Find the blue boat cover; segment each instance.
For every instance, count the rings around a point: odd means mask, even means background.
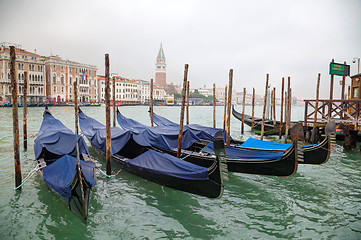
[[[195,135],[200,139],[204,140],[213,141],[213,138],[215,134],[219,131],[223,131],[224,136],[224,140],[226,140],[226,131],[222,129],[209,127],[204,126],[197,124],[189,124],[184,126],[184,130],[188,129],[192,131],[194,135]],[[165,126],[171,128],[178,128],[179,130],[179,124],[173,122],[165,118],[154,113],[153,114],[153,121],[156,125],[161,126]]]
[[[91,142],[96,148],[100,149],[105,152],[106,150],[106,127],[102,124],[96,120],[90,117],[86,116],[83,112],[79,112],[79,124],[81,129],[83,133]],[[124,130],[114,126],[111,130],[111,155],[118,153],[131,138],[137,143],[142,146],[146,146],[150,147],[151,145],[145,140],[140,132],[136,130],[130,131],[132,130]]]
[[[257,149],[268,150],[286,150],[293,145],[291,144],[280,143],[274,142],[265,141],[261,140],[252,138],[248,138],[244,143],[239,145],[240,147],[244,147]],[[310,147],[318,144],[312,144],[310,145],[305,145],[301,148]]]
[[[48,185],[62,196],[68,200],[70,200],[71,195],[71,190],[70,185],[76,171],[77,159],[74,157],[68,155],[64,155],[64,156],[60,158],[51,164],[43,168],[43,179]],[[94,169],[95,165],[93,162],[80,160],[81,168],[86,179],[90,184],[92,188],[94,184]]]
[[[228,158],[235,159],[271,159],[278,160],[282,159],[282,157],[284,153],[284,151],[276,152],[256,151],[250,150],[231,147],[225,146],[226,153],[226,157]],[[201,150],[201,152],[210,153],[214,154],[213,142],[212,142],[208,144]]]
[[[152,150],[148,150],[148,151],[137,157],[133,159],[126,161],[126,166],[138,169],[159,175],[164,175],[183,179],[194,180],[208,180],[209,178],[207,168],[196,165],[177,158],[168,154],[164,153],[157,152]]]
[[[179,126],[172,127],[162,126],[150,127],[140,123],[132,119],[128,118],[119,113],[117,115],[117,120],[120,126],[124,129],[130,130],[131,132],[136,133],[142,135],[145,140],[152,146],[157,147],[161,147],[167,149],[173,149],[178,147]],[[193,143],[201,141],[199,140],[201,139],[196,136],[196,132],[191,130],[192,129],[185,128],[183,132],[182,149],[186,149],[190,147]]]
[[[34,150],[36,159],[39,158],[44,148],[48,151],[54,154],[62,156],[67,154],[72,156],[76,156],[76,135],[69,129],[65,126],[58,120],[53,117],[49,112],[46,112],[42,122],[41,126],[34,143]],[[80,136],[78,135],[79,150],[80,154],[84,153],[88,153],[88,151],[85,140]]]

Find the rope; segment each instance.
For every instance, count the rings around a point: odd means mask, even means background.
[[[29,137],[23,140],[23,141],[27,141],[32,138],[36,136],[38,134],[34,134]]]
[[[123,167],[121,168],[120,168],[118,172],[116,174],[110,175],[107,174],[99,168],[97,168],[100,172],[101,173],[108,178],[111,178],[116,176],[122,171]]]
[[[37,167],[30,172],[24,179],[20,185],[14,188],[14,190],[16,190],[23,186],[28,179],[34,175],[37,171],[41,169],[41,168],[37,166]]]

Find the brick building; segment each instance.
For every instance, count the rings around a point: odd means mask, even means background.
[[[54,101],[58,103],[73,102],[73,82],[76,81],[78,82],[78,98],[79,102],[90,103],[97,102],[98,96],[96,72],[97,72],[97,67],[93,65],[84,64],[68,60],[64,60],[58,56],[51,56],[45,59],[46,81],[46,96],[49,101]]]
[[[16,78],[18,82],[18,93],[19,97],[18,100],[21,104],[23,100],[24,86],[24,72],[28,72],[28,96],[27,101],[30,103],[43,103],[45,94],[45,72],[44,59],[40,55],[36,54],[36,49],[33,53],[22,49],[20,45],[12,44],[3,42],[5,43],[1,43],[0,54],[0,103],[11,103],[11,90],[10,67],[10,45],[15,46],[16,62],[15,66]]]
[[[166,60],[162,46],[162,44],[161,43],[160,48],[156,61],[155,80],[155,85],[164,86],[166,86],[167,85],[166,80]]]

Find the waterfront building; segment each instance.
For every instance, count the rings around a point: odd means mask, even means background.
[[[46,83],[46,96],[49,101],[54,101],[58,103],[64,103],[73,101],[73,82],[77,80],[78,86],[78,102],[89,103],[97,102],[98,98],[97,81],[97,67],[93,65],[79,63],[74,61],[64,60],[58,56],[50,56],[45,59]]]
[[[127,78],[122,77],[114,73],[113,72],[110,76],[110,95],[111,101],[113,98],[113,77],[115,81],[115,101],[122,104],[123,105],[128,105],[139,104],[140,102],[138,99],[138,87],[137,80],[131,80]],[[104,102],[105,100],[105,76],[97,75],[98,82],[99,102]]]
[[[138,88],[138,100],[140,103],[141,104],[145,105],[149,104],[150,98],[150,83],[148,81],[142,80],[136,80],[136,81]]]
[[[23,100],[24,86],[24,72],[26,71],[28,74],[28,97],[27,101],[30,103],[41,103],[44,101],[45,91],[45,74],[44,59],[34,51],[35,52],[30,52],[22,49],[21,45],[12,44],[3,42],[0,49],[0,103],[11,103],[11,90],[10,67],[10,46],[15,46],[16,62],[15,67],[16,79],[18,82],[18,93],[19,97],[18,100],[21,104]]]
[[[166,81],[166,60],[163,49],[162,45],[161,43],[158,55],[156,59],[156,63],[155,78],[155,85],[164,86],[168,85],[167,84]]]

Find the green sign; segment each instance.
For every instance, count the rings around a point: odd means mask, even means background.
[[[350,70],[350,65],[348,65],[336,63],[331,62],[330,65],[330,74],[344,76],[349,76]]]

